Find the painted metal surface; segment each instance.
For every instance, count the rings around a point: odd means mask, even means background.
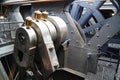
[[[86,24],[86,22],[88,22],[90,18],[91,18],[93,13],[102,6],[105,2],[105,0],[99,0],[95,2],[95,4],[94,2],[92,6],[88,8],[87,12],[78,20],[78,22],[83,28]]]
[[[100,53],[97,51],[99,47],[105,43],[114,35],[119,31],[119,26],[116,24],[119,24],[119,15],[116,16],[106,20],[105,21],[103,17],[99,18],[98,17],[98,16],[102,16],[97,9],[101,7],[102,4],[103,6],[104,1],[104,0],[100,2],[99,1],[95,3],[92,7],[90,7],[88,11],[91,11],[87,14],[86,12],[86,21],[84,20],[83,19],[84,23],[83,21],[84,25],[92,15],[96,15],[95,17],[97,18],[99,23],[94,25],[90,26],[90,28],[84,30],[85,32],[89,32],[90,31],[97,27],[102,29],[89,41],[89,44],[87,44],[83,38],[82,33],[84,33],[80,31],[74,21],[71,17],[69,13],[67,12],[70,12],[65,10],[65,14],[64,15],[63,9],[64,3],[58,4],[60,3],[55,3],[50,5],[49,3],[44,3],[40,5],[39,3],[36,4],[32,4],[32,8],[31,12],[33,17],[33,13],[35,10],[39,10],[43,11],[46,10],[50,13],[53,13],[50,15],[54,15],[59,16],[64,19],[68,27],[68,35],[70,35],[66,38],[68,39],[67,41],[69,44],[69,46],[65,47],[68,49],[66,49],[67,51],[65,52],[68,52],[66,62],[65,61],[66,65],[64,67],[70,68],[73,70],[81,72],[85,74],[88,72],[92,72],[95,73],[97,69],[97,65],[98,55],[96,54]],[[48,55],[50,50],[52,50],[48,48],[51,47],[48,43],[49,42],[52,44],[54,51],[53,53],[55,53],[55,49],[56,49],[56,51],[57,57],[62,58],[64,58],[58,55],[62,53],[62,49],[59,50],[55,48],[54,47],[54,43],[52,42],[49,41],[51,41],[55,39],[56,39],[56,34],[55,36],[53,31],[53,33],[50,33],[48,29],[45,29],[47,31],[44,35],[43,32],[44,30],[43,26],[49,26],[49,25],[46,21],[45,23],[46,25],[39,26],[39,20],[37,23],[36,21],[34,22],[35,24],[33,25],[37,27],[33,27],[36,33],[37,33],[37,38],[38,36],[40,40],[39,43],[38,47],[38,52],[36,52],[40,54],[36,56],[38,56],[43,58],[41,59],[46,62],[44,64],[45,66],[49,64],[45,64],[46,63],[48,62],[50,64],[49,58],[51,59],[50,57],[54,57],[55,56],[51,55],[49,57],[45,57],[45,58],[43,56],[47,54]],[[72,14],[74,17],[74,18],[78,19],[76,15],[75,14],[74,16],[75,12],[72,12]],[[71,11],[77,11],[79,15],[80,17],[81,15],[77,9]],[[59,22],[59,20],[55,23],[51,21],[54,25],[58,22]],[[76,5],[79,9],[79,5],[76,4],[74,7],[76,7]],[[43,42],[41,46],[41,41],[43,38]],[[42,66],[47,69],[51,69],[50,68]],[[59,34],[61,33],[62,36],[64,36],[64,34],[60,32]],[[39,52],[43,52],[46,53],[46,54],[40,53]],[[81,9],[80,9],[82,13],[82,9],[80,6]],[[38,60],[40,59],[37,57],[37,61]],[[52,36],[55,38],[50,38]],[[48,61],[44,60],[47,59],[48,59]],[[95,12],[94,13],[94,14],[91,13]],[[46,38],[49,37],[49,38],[50,39]],[[61,22],[60,24],[62,24]],[[114,27],[115,25],[115,29]],[[41,35],[42,33],[42,37]],[[45,35],[49,35],[47,36]],[[47,44],[48,46],[46,46]],[[112,32],[109,32],[110,31]],[[62,39],[61,40],[62,42]],[[63,42],[64,44],[64,41]]]
[[[101,29],[98,33],[95,33],[97,34],[93,37],[91,39],[88,43],[89,43],[91,44],[87,47],[91,47],[91,49],[95,49],[95,50],[102,46],[104,45],[102,44],[104,44],[110,39],[118,32],[120,31],[120,26],[118,25],[120,22],[120,18],[119,20],[120,16],[118,15],[115,16],[111,18],[109,18],[111,19],[107,21],[107,22]]]

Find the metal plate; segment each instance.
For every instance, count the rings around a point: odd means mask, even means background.
[[[120,31],[120,26],[118,25],[120,22],[120,16],[118,15],[115,16],[109,19],[106,23],[101,29],[99,32],[97,32],[95,36],[91,38],[89,42],[88,41],[89,45],[87,45],[87,47],[91,47],[89,48],[96,50],[103,46],[103,44],[104,44],[110,39],[118,32]]]

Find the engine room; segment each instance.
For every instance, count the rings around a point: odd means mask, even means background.
[[[0,80],[120,80],[120,0],[0,0]]]

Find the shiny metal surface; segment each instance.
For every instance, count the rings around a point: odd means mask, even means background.
[[[64,42],[68,34],[67,26],[65,22],[60,18],[55,16],[50,16],[49,15],[48,20],[54,24],[57,32],[57,39],[56,44],[60,45],[63,41]]]
[[[47,20],[42,22],[45,23],[45,24],[49,30],[51,36],[53,41],[55,41],[57,38],[57,31],[54,25],[54,24],[51,23],[51,22]]]
[[[48,77],[54,70],[55,72],[55,69],[59,67],[59,63],[57,57],[54,45],[52,39],[51,35],[50,34],[49,30],[46,25],[47,24],[44,24],[40,19],[37,23],[34,19],[32,26],[32,28],[34,28],[36,32],[38,40],[37,42],[39,43],[37,43],[38,51],[37,53],[41,56],[38,56],[41,58],[43,66],[42,64],[41,67],[41,71],[44,77]]]
[[[56,52],[54,44],[55,46],[56,44],[54,42],[58,43],[57,47],[59,47],[61,43],[65,41],[67,36],[67,26],[65,22],[60,18],[56,16],[49,16],[49,19],[43,20],[44,19],[35,20],[31,20],[31,25],[29,25],[29,28],[25,27],[25,26],[18,29],[17,30],[15,44],[14,51],[14,55],[17,62],[19,66],[28,68],[34,64],[33,60],[34,61],[36,54],[38,58],[39,56],[38,63],[40,60],[42,65],[38,64],[37,65],[37,66],[41,66],[40,69],[41,72],[43,76],[43,77],[47,78],[50,74],[52,74],[59,66],[60,68],[59,63]],[[21,61],[20,57],[22,56],[23,58]],[[21,55],[23,54],[23,56]]]
[[[32,28],[27,29],[26,27],[21,27],[23,28],[18,28],[16,32],[16,36],[14,48],[14,53],[15,59],[18,65],[22,67],[26,67],[31,66],[31,64],[34,58],[34,54],[36,46],[37,38],[35,32]]]

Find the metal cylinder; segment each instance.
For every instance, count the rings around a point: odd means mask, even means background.
[[[59,18],[61,17],[53,16],[49,16],[48,19],[52,24],[54,24],[55,27],[57,32],[57,37],[56,44],[60,45],[63,41],[64,42],[68,34],[68,31],[67,26],[63,19]]]
[[[32,63],[34,59],[34,55],[36,47],[37,41],[37,37],[35,32],[32,28],[26,29],[26,27],[20,27],[22,28],[18,28],[16,32],[16,36],[14,48],[14,53],[15,59],[18,65],[22,67],[27,67],[31,66],[31,62]]]

